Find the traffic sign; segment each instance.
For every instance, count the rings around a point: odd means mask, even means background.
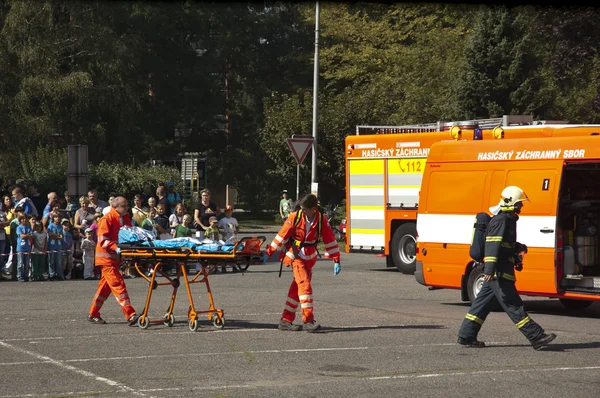
[[[287,143],[290,149],[298,164],[302,164],[303,161],[307,155],[312,146],[313,140],[313,136],[293,136],[293,138],[287,138]]]

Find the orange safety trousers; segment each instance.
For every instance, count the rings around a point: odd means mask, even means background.
[[[282,316],[282,319],[289,322],[293,322],[295,318],[295,314],[299,304],[301,308],[303,322],[311,322],[314,320],[313,305],[313,293],[311,284],[312,274],[312,269],[316,262],[315,260],[308,261],[297,258],[292,263],[292,267],[294,278],[291,283]]]
[[[114,295],[122,310],[127,320],[136,313],[136,312],[130,303],[130,299],[121,273],[117,265],[104,265],[101,267],[102,275],[99,282],[97,291],[92,303],[90,310],[90,317],[99,317],[102,306],[111,293]]]

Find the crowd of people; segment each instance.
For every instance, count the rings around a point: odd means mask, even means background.
[[[90,280],[100,279],[100,269],[95,263],[95,253],[98,240],[98,221],[108,213],[115,198],[121,196],[116,193],[110,193],[107,201],[101,199],[96,190],[91,190],[84,196],[74,199],[66,191],[60,196],[55,192],[50,192],[45,201],[34,185],[19,184],[9,189],[2,197],[0,212],[0,279],[30,281],[81,279]],[[140,227],[153,233],[157,239],[167,239],[185,237],[207,238],[225,241],[238,238],[239,224],[233,216],[233,206],[227,205],[224,210],[224,216],[219,218],[221,211],[210,199],[210,190],[201,191],[201,199],[195,207],[194,214],[187,214],[181,196],[174,188],[173,181],[156,187],[155,195],[148,189],[132,198],[128,210],[132,225]],[[135,276],[126,265],[122,270],[124,278]],[[228,272],[224,265],[219,272]]]

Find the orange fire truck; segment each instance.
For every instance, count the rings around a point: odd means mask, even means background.
[[[532,116],[506,115],[501,118],[401,126],[357,126],[355,135],[348,136],[345,141],[346,191],[346,252],[360,251],[385,254],[387,267],[397,267],[399,271],[409,274],[414,273],[416,265],[416,222],[421,182],[430,147],[437,142],[505,139],[589,135],[594,128],[588,125],[578,125],[555,121],[534,121]]]
[[[463,301],[474,301],[483,283],[482,266],[470,258],[469,249],[473,233],[475,214],[496,205],[505,186],[516,185],[525,191],[529,199],[524,205],[517,224],[517,240],[529,247],[524,259],[522,271],[516,273],[516,288],[523,295],[558,298],[565,307],[577,309],[584,308],[600,298],[600,125],[589,125],[585,136],[556,137],[548,140],[532,139],[498,140],[471,142],[440,142],[432,146],[424,173],[417,221],[418,239],[416,281],[429,287],[459,289]]]

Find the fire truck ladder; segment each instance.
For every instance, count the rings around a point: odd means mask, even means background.
[[[497,126],[525,125],[529,125],[533,124],[533,116],[529,115],[505,115],[502,117],[496,118],[465,120],[467,121],[456,121],[446,122],[440,121],[433,123],[420,124],[397,126],[356,126],[356,135],[371,134],[393,134],[438,132],[445,131],[456,125],[466,129],[471,129],[480,128],[485,130],[492,129]]]

